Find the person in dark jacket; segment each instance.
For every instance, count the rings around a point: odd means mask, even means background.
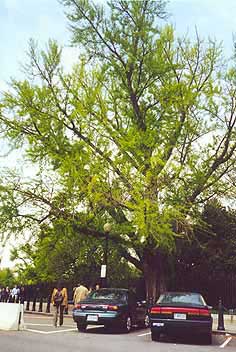
[[[20,304],[23,304],[23,306],[26,298],[25,295],[25,288],[22,286],[21,285],[19,297]]]

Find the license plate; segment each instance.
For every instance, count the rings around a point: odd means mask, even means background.
[[[186,320],[186,314],[178,313],[174,313],[174,319],[185,320]]]
[[[98,316],[96,315],[87,315],[87,321],[96,322],[98,321]]]
[[[164,323],[154,323],[151,325],[159,327],[163,327],[164,325]]]

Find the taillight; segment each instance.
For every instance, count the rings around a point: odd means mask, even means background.
[[[199,315],[202,316],[210,316],[211,315],[209,310],[207,309],[199,309]]]
[[[169,315],[173,314],[173,311],[167,308],[168,309],[162,308],[161,313],[162,314],[168,314],[166,315],[170,314]]]
[[[81,308],[81,304],[77,304],[75,307],[76,309],[80,309]]]
[[[111,311],[115,311],[118,310],[118,306],[114,305],[108,305],[107,310]]]
[[[152,314],[156,314],[161,313],[161,308],[159,307],[152,307],[150,313]]]

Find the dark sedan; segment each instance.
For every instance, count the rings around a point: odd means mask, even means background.
[[[187,334],[191,335],[195,334],[202,335],[204,338],[206,343],[211,344],[212,320],[210,309],[212,309],[206,303],[201,295],[197,293],[168,292],[161,295],[155,305],[150,309],[150,318],[151,334],[152,340],[156,341],[160,339],[160,333],[176,335],[182,334],[186,335]]]
[[[126,289],[110,288],[103,288],[89,294],[87,298],[79,303],[73,310],[73,318],[77,325],[79,331],[84,331],[89,324],[94,325],[104,325],[107,329],[116,328],[122,329],[125,332],[129,332],[133,326],[140,326],[147,327],[149,323],[149,318],[147,312],[146,301],[138,301],[133,293]]]

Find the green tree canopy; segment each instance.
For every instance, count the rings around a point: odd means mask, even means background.
[[[26,284],[36,284],[40,282],[54,282],[62,279],[75,283],[82,282],[89,286],[94,286],[96,282],[101,284],[100,274],[101,264],[104,264],[105,239],[92,239],[75,232],[67,222],[60,221],[53,222],[53,227],[43,225],[38,236],[36,241],[19,246],[12,251],[11,260],[18,259],[17,269],[18,273],[19,281]],[[138,277],[138,272],[125,261],[120,259],[119,249],[110,242],[108,246],[108,281],[110,285],[121,286]]]
[[[214,199],[205,204],[201,217],[201,222],[195,227],[194,232],[195,235],[192,242],[183,241],[177,252],[177,259],[179,259],[183,265],[190,266],[194,266],[194,270],[197,270],[207,276],[219,274],[234,273],[236,269],[236,214],[235,210],[229,207],[227,208]]]
[[[12,288],[13,286],[16,282],[17,281],[12,271],[8,268],[5,268],[0,270],[0,288],[3,287],[7,287]]]

